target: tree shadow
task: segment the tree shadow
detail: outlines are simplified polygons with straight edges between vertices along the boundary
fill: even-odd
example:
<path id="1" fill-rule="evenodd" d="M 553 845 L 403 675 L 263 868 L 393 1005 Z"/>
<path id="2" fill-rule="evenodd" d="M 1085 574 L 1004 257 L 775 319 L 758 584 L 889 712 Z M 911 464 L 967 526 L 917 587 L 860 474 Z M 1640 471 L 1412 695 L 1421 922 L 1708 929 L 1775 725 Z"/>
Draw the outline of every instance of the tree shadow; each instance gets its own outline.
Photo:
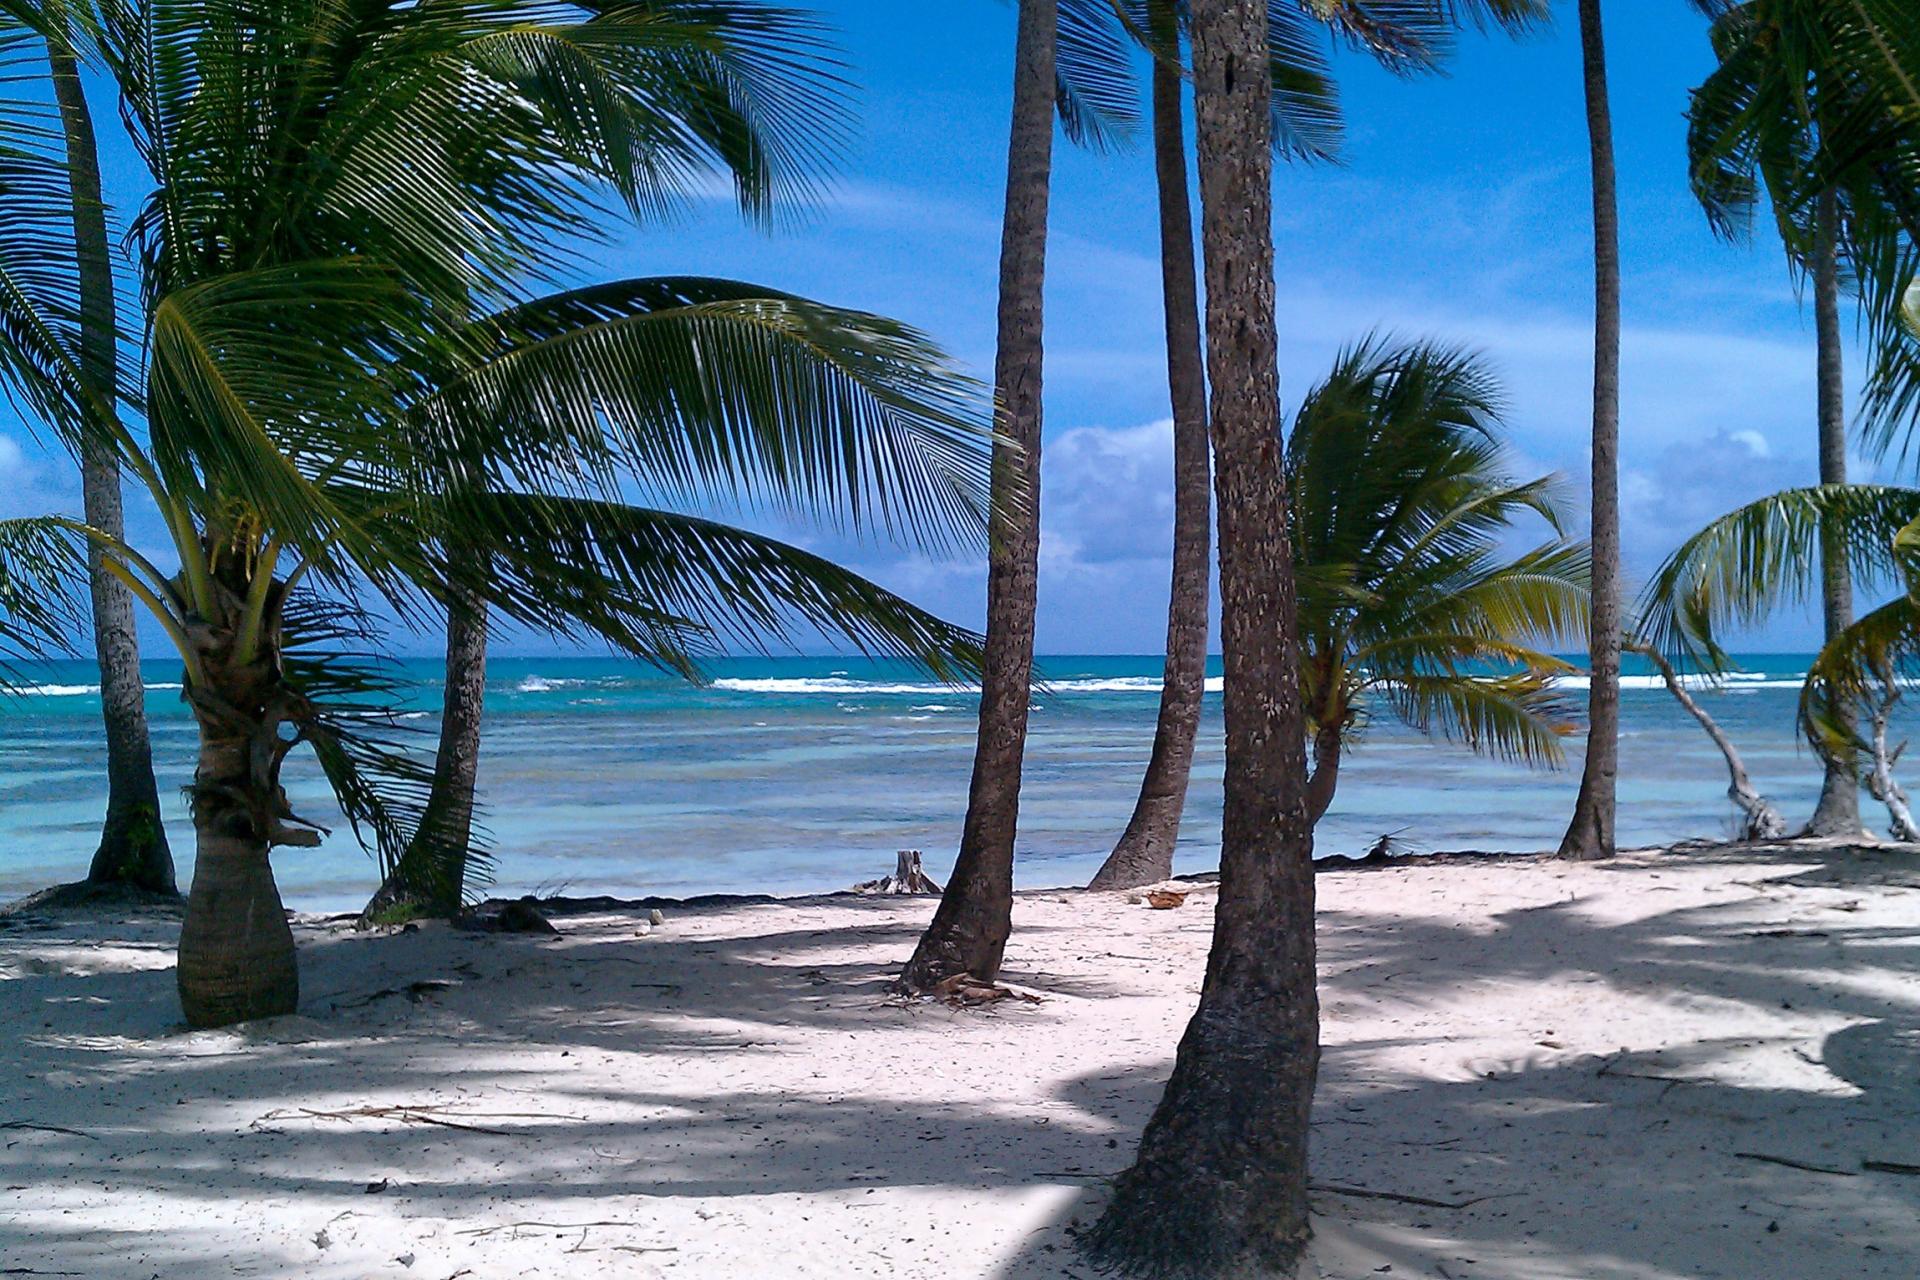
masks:
<path id="1" fill-rule="evenodd" d="M 811 926 L 786 906 L 731 920 L 724 936 L 691 909 L 642 938 L 628 916 L 571 916 L 559 941 L 431 930 L 380 936 L 302 930 L 306 995 L 300 1016 L 240 1031 L 189 1034 L 177 1026 L 167 922 L 0 934 L 0 1015 L 12 1030 L 0 1079 L 0 1181 L 32 1192 L 34 1209 L 0 1222 L 5 1265 L 142 1278 L 232 1247 L 250 1205 L 275 1225 L 244 1237 L 253 1274 L 366 1274 L 406 1248 L 447 1275 L 485 1256 L 492 1232 L 567 1224 L 566 1249 L 681 1247 L 719 1275 L 728 1241 L 818 1231 L 830 1262 L 834 1223 L 883 1211 L 911 1238 L 1004 1241 L 1013 1221 L 1043 1223 L 996 1273 L 1005 1280 L 1079 1275 L 1070 1230 L 1098 1212 L 1105 1179 L 1125 1165 L 1169 1070 L 1174 1036 L 1130 1021 L 1151 993 L 1061 925 L 1027 921 L 1024 948 L 1054 1002 L 970 1012 L 888 1003 L 883 989 L 919 930 L 924 904 L 860 906 L 850 921 L 839 904 Z M 1577 899 L 1469 918 L 1392 915 L 1345 896 L 1323 919 L 1323 998 L 1330 1017 L 1313 1146 L 1316 1182 L 1461 1205 L 1452 1209 L 1317 1192 L 1327 1237 L 1405 1275 L 1632 1280 L 1685 1276 L 1894 1277 L 1920 1275 L 1920 1179 L 1864 1169 L 1862 1159 L 1912 1160 L 1920 1110 L 1920 896 L 1903 866 L 1799 859 L 1699 906 L 1661 911 L 1651 887 L 1635 912 L 1607 917 Z M 1626 1050 L 1579 1044 L 1577 1026 L 1498 1021 L 1513 988 L 1534 991 L 1533 1011 L 1632 1003 L 1667 1014 Z M 1102 1020 L 1084 1067 L 1064 1066 L 1052 1030 L 1067 1015 Z M 1025 1073 L 1063 1081 L 1038 1100 L 993 1084 Z M 1202 920 L 1170 917 L 1153 927 L 1189 936 Z M 156 1217 L 131 1241 L 128 1206 Z M 1374 1007 L 1363 1037 L 1343 1009 Z M 1154 996 L 1175 1033 L 1185 1010 Z"/>

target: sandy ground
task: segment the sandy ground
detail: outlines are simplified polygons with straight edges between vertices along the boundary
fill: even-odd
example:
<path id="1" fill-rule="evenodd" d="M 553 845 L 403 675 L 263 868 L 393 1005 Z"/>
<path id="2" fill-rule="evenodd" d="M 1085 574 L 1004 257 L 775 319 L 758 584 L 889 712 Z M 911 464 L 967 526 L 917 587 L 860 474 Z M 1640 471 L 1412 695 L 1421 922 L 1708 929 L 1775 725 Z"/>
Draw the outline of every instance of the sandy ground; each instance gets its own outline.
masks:
<path id="1" fill-rule="evenodd" d="M 645 937 L 630 913 L 564 917 L 559 940 L 423 930 L 371 936 L 312 919 L 299 926 L 306 996 L 300 1015 L 240 1031 L 189 1034 L 176 1021 L 168 922 L 13 920 L 1 933 L 0 1274 L 89 1276 L 508 1277 L 1073 1277 L 1072 1226 L 1098 1212 L 1104 1177 L 1125 1165 L 1194 1001 L 1208 939 L 1211 898 L 1203 889 L 1180 910 L 1154 911 L 1111 895 L 1040 891 L 1020 897 L 1008 978 L 1047 999 L 975 1012 L 888 1003 L 881 989 L 931 910 L 927 900 L 818 899 L 680 910 Z M 1920 855 L 1807 851 L 1632 857 L 1598 867 L 1515 861 L 1328 873 L 1320 878 L 1326 1048 L 1313 1151 L 1320 1236 L 1305 1276 L 1537 1280 L 1897 1278 L 1920 1276 L 1920 1177 L 1865 1164 L 1920 1165 Z M 1354 1196 L 1352 1188 L 1425 1199 L 1434 1205 Z"/>

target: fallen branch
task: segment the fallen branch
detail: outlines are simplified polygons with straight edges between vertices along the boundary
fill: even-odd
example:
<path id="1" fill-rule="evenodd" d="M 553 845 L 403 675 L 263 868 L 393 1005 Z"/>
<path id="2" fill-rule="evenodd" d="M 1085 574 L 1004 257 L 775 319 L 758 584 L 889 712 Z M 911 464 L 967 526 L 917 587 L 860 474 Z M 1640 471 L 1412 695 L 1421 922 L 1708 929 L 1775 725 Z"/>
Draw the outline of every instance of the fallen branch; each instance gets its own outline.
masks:
<path id="1" fill-rule="evenodd" d="M 444 1118 L 431 1112 L 436 1109 L 401 1105 L 380 1105 L 333 1111 L 299 1108 L 289 1111 L 275 1111 L 260 1117 L 256 1124 L 297 1115 L 318 1119 L 345 1121 L 360 1119 L 388 1119 L 410 1124 L 424 1124 L 493 1136 L 521 1136 L 515 1131 L 486 1127 Z M 476 1118 L 508 1119 L 570 1120 L 576 1117 L 536 1113 L 468 1113 Z"/>
<path id="2" fill-rule="evenodd" d="M 97 1135 L 61 1126 L 29 1121 L 0 1121 L 0 1129 L 29 1130 L 53 1133 L 99 1141 Z"/>
<path id="3" fill-rule="evenodd" d="M 1836 1176 L 1855 1177 L 1855 1171 L 1835 1167 L 1818 1165 L 1785 1157 L 1755 1152 L 1734 1152 L 1734 1157 L 1743 1159 L 1786 1167 L 1808 1172 Z"/>
<path id="4" fill-rule="evenodd" d="M 583 1222 L 561 1223 L 529 1220 L 510 1222 L 482 1228 L 463 1229 L 454 1233 L 459 1235 L 484 1236 L 503 1231 L 530 1228 L 557 1230 L 578 1230 L 597 1227 L 637 1227 L 634 1223 L 615 1220 L 600 1220 Z"/>
<path id="5" fill-rule="evenodd" d="M 1418 1196 L 1336 1184 L 1310 1183 L 1308 1190 L 1319 1193 L 1389 1201 L 1424 1207 L 1448 1209 L 1462 1209 L 1486 1201 L 1503 1197 L 1506 1193 L 1473 1197 L 1458 1201 L 1446 1201 Z"/>

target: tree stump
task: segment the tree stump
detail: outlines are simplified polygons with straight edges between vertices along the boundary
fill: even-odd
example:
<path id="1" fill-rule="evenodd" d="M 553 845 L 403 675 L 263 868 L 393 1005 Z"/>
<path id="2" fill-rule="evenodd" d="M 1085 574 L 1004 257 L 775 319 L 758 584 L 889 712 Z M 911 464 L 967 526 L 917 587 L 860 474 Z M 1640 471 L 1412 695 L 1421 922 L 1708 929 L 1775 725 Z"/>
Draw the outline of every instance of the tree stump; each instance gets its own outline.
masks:
<path id="1" fill-rule="evenodd" d="M 881 895 L 941 895 L 944 889 L 924 872 L 921 852 L 917 850 L 902 850 L 897 853 L 896 870 L 892 875 L 855 886 L 857 892 Z"/>

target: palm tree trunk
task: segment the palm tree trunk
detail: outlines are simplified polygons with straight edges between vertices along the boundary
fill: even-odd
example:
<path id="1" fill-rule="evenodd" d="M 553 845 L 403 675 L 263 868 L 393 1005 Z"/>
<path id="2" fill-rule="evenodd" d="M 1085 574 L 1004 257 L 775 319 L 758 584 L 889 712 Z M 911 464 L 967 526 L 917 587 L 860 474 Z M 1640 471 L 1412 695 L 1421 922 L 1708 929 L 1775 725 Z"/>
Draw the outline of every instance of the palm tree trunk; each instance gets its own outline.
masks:
<path id="1" fill-rule="evenodd" d="M 92 859 L 87 880 L 93 884 L 120 883 L 170 895 L 177 893 L 175 872 L 161 819 L 153 766 L 132 598 L 126 587 L 105 570 L 103 550 L 89 543 L 89 581 L 107 753 L 108 802 L 100 843 Z M 59 40 L 48 40 L 48 59 L 67 150 L 80 295 L 81 361 L 91 389 L 109 402 L 114 400 L 117 362 L 115 291 L 95 131 L 74 55 Z M 117 539 L 124 535 L 119 469 L 111 448 L 90 439 L 81 450 L 83 509 L 86 523 Z"/>
<path id="2" fill-rule="evenodd" d="M 1187 792 L 1204 693 L 1209 616 L 1210 518 L 1210 472 L 1205 378 L 1182 109 L 1183 81 L 1177 67 L 1156 58 L 1152 71 L 1154 140 L 1158 194 L 1167 357 L 1174 435 L 1174 506 L 1172 572 L 1166 658 L 1155 740 L 1136 806 L 1125 832 L 1090 884 L 1093 889 L 1129 888 L 1170 878 Z M 1158 38 L 1178 41 L 1170 5 L 1154 8 Z"/>
<path id="3" fill-rule="evenodd" d="M 1656 646 L 1636 643 L 1632 648 L 1653 663 L 1670 693 L 1701 726 L 1722 754 L 1729 773 L 1729 797 L 1742 814 L 1741 838 L 1747 840 L 1773 840 L 1784 836 L 1787 829 L 1785 821 L 1771 803 L 1754 786 L 1740 754 L 1731 739 L 1712 717 L 1687 690 L 1672 665 Z"/>
<path id="4" fill-rule="evenodd" d="M 488 618 L 485 601 L 458 590 L 449 604 L 442 720 L 433 782 L 420 829 L 362 915 L 368 921 L 390 920 L 399 915 L 445 917 L 457 914 L 464 900 L 465 878 L 471 844 L 486 681 Z"/>
<path id="5" fill-rule="evenodd" d="M 1837 196 L 1827 191 L 1817 204 L 1813 272 L 1818 360 L 1818 421 L 1820 482 L 1823 486 L 1847 483 L 1845 383 L 1840 308 Z M 1824 761 L 1823 791 L 1805 833 L 1814 836 L 1859 836 L 1863 829 L 1858 803 L 1859 781 L 1851 758 L 1837 755 Z M 1844 539 L 1837 530 L 1823 531 L 1821 573 L 1824 634 L 1829 641 L 1853 622 L 1852 586 Z M 1848 707 L 1835 708 L 1849 739 L 1854 735 L 1854 717 Z"/>
<path id="6" fill-rule="evenodd" d="M 1166 1091 L 1143 1136 L 1135 1164 L 1117 1179 L 1112 1202 L 1084 1242 L 1097 1263 L 1125 1273 L 1202 1277 L 1291 1275 L 1309 1233 L 1306 1175 L 1309 1113 L 1319 1058 L 1311 824 L 1308 820 L 1296 598 L 1280 452 L 1274 295 L 1266 0 L 1193 0 L 1192 11 L 1220 567 L 1226 757 L 1220 888 L 1212 949 L 1197 1011 L 1183 1037 Z"/>
<path id="7" fill-rule="evenodd" d="M 996 381 L 1002 439 L 994 444 L 986 635 L 978 734 L 968 805 L 957 861 L 941 903 L 899 981 L 905 990 L 925 990 L 959 972 L 989 981 L 998 973 L 1011 925 L 1014 846 L 1032 678 L 1039 542 L 1044 280 L 1055 102 L 1057 0 L 1020 0 L 1016 51 L 1014 100 L 1000 269 Z"/>
<path id="8" fill-rule="evenodd" d="M 224 644 L 210 639 L 202 651 L 210 688 L 188 690 L 200 724 L 201 744 L 193 791 L 193 812 L 197 839 L 195 868 L 179 942 L 177 980 L 185 1020 L 194 1027 L 212 1027 L 294 1012 L 298 1002 L 298 977 L 293 940 L 268 857 L 286 803 L 276 781 L 280 758 L 276 655 L 243 668 L 222 660 Z"/>
<path id="9" fill-rule="evenodd" d="M 1307 782 L 1307 807 L 1310 821 L 1316 825 L 1329 809 L 1336 793 L 1343 746 L 1343 737 L 1339 727 L 1329 726 L 1321 729 L 1314 737 L 1313 770 Z"/>
<path id="10" fill-rule="evenodd" d="M 1590 648 L 1589 730 L 1581 784 L 1571 822 L 1560 846 L 1560 856 L 1581 860 L 1605 859 L 1615 854 L 1615 816 L 1620 710 L 1619 684 L 1622 618 L 1618 466 L 1621 294 L 1617 185 L 1600 0 L 1578 0 L 1592 177 L 1595 245 L 1595 360 L 1592 441 L 1592 598 Z"/>

